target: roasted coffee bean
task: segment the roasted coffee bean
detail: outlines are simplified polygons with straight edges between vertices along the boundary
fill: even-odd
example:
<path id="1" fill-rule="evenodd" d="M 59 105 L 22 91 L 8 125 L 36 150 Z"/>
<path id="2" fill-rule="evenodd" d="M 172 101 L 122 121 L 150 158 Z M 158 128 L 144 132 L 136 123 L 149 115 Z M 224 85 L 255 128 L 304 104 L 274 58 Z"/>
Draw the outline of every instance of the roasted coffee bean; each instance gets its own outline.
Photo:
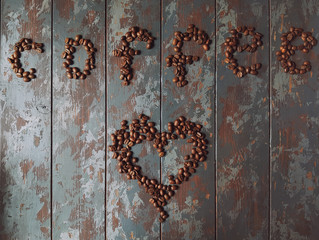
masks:
<path id="1" fill-rule="evenodd" d="M 70 80 L 71 79 L 73 78 L 73 74 L 69 72 L 68 71 L 67 76 Z"/>
<path id="2" fill-rule="evenodd" d="M 204 44 L 203 47 L 204 50 L 207 51 L 210 49 L 209 46 L 210 45 Z"/>
<path id="3" fill-rule="evenodd" d="M 27 76 L 31 79 L 35 79 L 36 78 L 35 74 L 30 74 Z"/>
<path id="4" fill-rule="evenodd" d="M 16 76 L 19 78 L 23 78 L 22 74 L 21 73 L 17 73 Z"/>
<path id="5" fill-rule="evenodd" d="M 23 81 L 26 82 L 30 82 L 32 80 L 28 77 L 23 77 Z"/>
<path id="6" fill-rule="evenodd" d="M 27 71 L 25 73 L 24 71 L 22 75 L 24 76 L 22 77 L 29 77 L 27 76 L 31 73 Z"/>
<path id="7" fill-rule="evenodd" d="M 74 63 L 71 59 L 67 59 L 65 62 L 67 65 L 68 66 L 72 65 Z"/>

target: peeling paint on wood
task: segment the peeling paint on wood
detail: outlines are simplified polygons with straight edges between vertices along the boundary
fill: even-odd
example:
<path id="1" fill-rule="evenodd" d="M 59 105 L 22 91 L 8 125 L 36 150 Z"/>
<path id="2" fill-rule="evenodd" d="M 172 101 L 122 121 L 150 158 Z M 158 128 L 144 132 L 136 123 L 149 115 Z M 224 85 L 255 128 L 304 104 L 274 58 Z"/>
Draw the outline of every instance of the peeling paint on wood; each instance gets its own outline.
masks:
<path id="1" fill-rule="evenodd" d="M 319 30 L 318 26 L 319 16 L 319 9 L 317 1 L 307 0 L 301 2 L 295 1 L 271 1 L 271 17 L 272 63 L 271 67 L 272 77 L 272 151 L 271 172 L 272 176 L 271 183 L 271 239 L 289 239 L 296 240 L 319 239 L 319 231 L 318 227 L 319 217 L 318 160 L 318 132 L 319 128 L 318 113 L 319 100 L 318 91 L 319 87 L 318 78 L 319 46 L 314 47 L 308 54 L 297 53 L 293 59 L 299 64 L 306 60 L 312 61 L 312 71 L 302 76 L 291 76 L 284 73 L 280 65 L 276 60 L 275 51 L 279 50 L 281 42 L 280 38 L 281 34 L 288 31 L 290 26 L 301 27 L 306 31 L 313 32 L 314 37 L 319 39 Z"/>
<path id="2" fill-rule="evenodd" d="M 319 39 L 318 17 L 319 11 L 316 0 L 288 1 L 184 0 L 159 1 L 132 0 L 79 0 L 1 0 L 0 101 L 0 239 L 51 239 L 62 239 L 228 239 L 290 239 L 294 240 L 319 239 L 318 144 L 318 107 L 319 103 L 318 86 L 319 45 L 306 55 L 296 53 L 297 63 L 307 58 L 312 62 L 313 70 L 302 76 L 291 76 L 283 73 L 274 53 L 280 47 L 280 35 L 292 26 L 302 27 Z M 107 149 L 110 134 L 119 127 L 122 119 L 130 121 L 141 113 L 150 115 L 160 129 L 166 130 L 167 123 L 182 115 L 203 125 L 210 142 L 208 160 L 202 164 L 188 182 L 183 184 L 165 208 L 170 216 L 164 224 L 159 223 L 158 214 L 148 201 L 150 197 L 135 181 L 129 181 L 117 172 L 117 166 Z M 240 54 L 238 59 L 245 64 L 260 60 L 263 66 L 258 76 L 247 76 L 240 80 L 225 67 L 222 43 L 229 34 L 229 29 L 243 24 L 253 26 L 264 35 L 264 46 L 252 55 Z M 179 89 L 172 82 L 173 70 L 165 66 L 165 57 L 173 52 L 171 43 L 174 31 L 184 31 L 191 22 L 208 33 L 212 39 L 211 50 L 207 52 L 192 42 L 184 44 L 183 53 L 201 56 L 201 60 L 193 65 L 187 65 L 189 85 Z M 64 47 L 64 37 L 75 37 L 76 33 L 92 40 L 98 49 L 96 59 L 97 67 L 86 80 L 67 80 L 60 55 Z M 154 49 L 147 50 L 144 43 L 134 43 L 134 47 L 142 51 L 141 56 L 136 56 L 133 63 L 134 77 L 130 86 L 123 88 L 118 77 L 121 61 L 110 53 L 118 46 L 120 38 L 133 25 L 145 28 L 156 37 Z M 191 149 L 181 141 L 169 144 L 166 157 L 160 159 L 150 142 L 134 148 L 140 159 L 140 164 L 148 175 L 167 183 L 167 176 L 176 172 L 183 162 L 181 156 Z M 45 53 L 24 52 L 22 58 L 25 68 L 35 67 L 38 71 L 36 79 L 29 83 L 24 83 L 14 75 L 6 59 L 11 53 L 12 46 L 22 37 L 28 37 L 45 44 Z M 84 67 L 85 51 L 78 46 L 75 63 Z M 51 63 L 53 68 L 53 79 L 51 79 Z M 51 54 L 51 30 L 53 45 Z M 51 102 L 51 80 L 53 98 Z M 53 128 L 51 141 L 51 123 Z M 217 57 L 215 70 L 215 53 Z M 53 181 L 51 186 L 51 169 Z"/>
<path id="3" fill-rule="evenodd" d="M 50 221 L 51 217 L 50 204 L 50 149 L 51 125 L 50 115 L 44 115 L 36 109 L 38 104 L 50 107 L 51 103 L 50 99 L 51 89 L 50 71 L 44 66 L 50 66 L 50 36 L 51 14 L 50 1 L 30 0 L 19 0 L 9 1 L 1 1 L 1 52 L 0 69 L 1 73 L 0 90 L 1 119 L 0 130 L 0 145 L 1 149 L 0 158 L 0 239 L 50 239 Z M 19 41 L 23 36 L 45 44 L 45 51 L 42 55 L 32 51 L 23 52 L 21 59 L 25 69 L 33 67 L 37 69 L 37 78 L 28 84 L 16 77 L 6 59 L 13 53 L 12 49 L 15 42 Z"/>
<path id="4" fill-rule="evenodd" d="M 203 125 L 204 132 L 207 136 L 209 141 L 208 150 L 209 152 L 207 161 L 201 164 L 197 170 L 188 181 L 183 183 L 180 188 L 168 203 L 167 209 L 170 216 L 162 225 L 162 239 L 210 239 L 214 238 L 215 232 L 215 198 L 206 196 L 215 196 L 215 186 L 214 137 L 214 95 L 215 53 L 214 49 L 215 41 L 215 1 L 187 1 L 175 0 L 173 1 L 163 1 L 163 18 L 162 31 L 163 35 L 162 44 L 162 108 L 162 129 L 167 130 L 167 123 L 174 120 L 180 116 L 184 116 L 192 121 Z M 185 55 L 200 56 L 200 61 L 186 67 L 188 73 L 185 78 L 190 82 L 186 87 L 179 88 L 172 82 L 173 74 L 173 68 L 167 68 L 165 58 L 169 55 L 174 53 L 172 42 L 175 31 L 185 32 L 189 24 L 193 24 L 200 29 L 204 30 L 209 35 L 213 42 L 209 51 L 205 52 L 202 47 L 192 41 L 184 43 L 182 50 Z M 171 174 L 175 175 L 180 167 L 183 167 L 183 156 L 191 151 L 190 144 L 185 145 L 186 141 L 175 141 L 170 143 L 166 155 L 162 160 L 162 182 L 168 185 L 168 176 Z"/>
<path id="5" fill-rule="evenodd" d="M 159 127 L 160 121 L 160 10 L 160 2 L 156 0 L 149 1 L 135 0 L 125 0 L 117 1 L 107 1 L 108 6 L 107 10 L 108 14 L 108 37 L 107 42 L 108 46 L 107 67 L 107 130 L 108 136 L 120 127 L 120 122 L 125 119 L 130 122 L 141 113 L 148 114 Z M 107 239 L 158 239 L 160 236 L 160 226 L 156 210 L 149 202 L 150 195 L 146 193 L 144 189 L 138 186 L 137 181 L 133 180 L 128 181 L 125 175 L 118 173 L 117 162 L 111 158 L 111 151 L 107 156 L 107 195 L 106 204 L 107 214 L 106 225 Z M 119 78 L 121 60 L 111 55 L 112 51 L 119 45 L 121 36 L 125 34 L 131 26 L 138 26 L 147 29 L 156 39 L 154 43 L 154 48 L 147 50 L 145 43 L 137 43 L 134 48 L 141 50 L 141 55 L 135 57 L 132 66 L 134 70 L 134 76 L 132 82 L 129 86 L 123 87 Z M 160 160 L 156 151 L 152 146 L 150 142 L 141 145 L 135 146 L 134 151 L 140 159 L 139 164 L 149 177 L 160 179 Z M 108 144 L 113 143 L 108 138 Z"/>
<path id="6" fill-rule="evenodd" d="M 269 22 L 267 21 L 268 7 L 267 1 L 258 0 L 250 1 L 230 1 L 218 0 L 217 5 L 217 74 L 217 125 L 218 131 L 217 154 L 217 239 L 268 239 L 269 185 L 269 112 L 268 108 L 269 100 L 269 46 L 268 42 L 269 36 Z M 241 79 L 237 78 L 226 66 L 223 61 L 225 59 L 223 43 L 229 35 L 229 30 L 244 25 L 256 27 L 256 32 L 262 32 L 264 45 L 253 54 L 244 53 L 236 54 L 241 65 L 250 65 L 258 62 L 262 62 L 262 68 L 257 76 L 248 75 Z M 242 42 L 251 40 L 243 38 Z"/>
<path id="7" fill-rule="evenodd" d="M 89 1 L 55 0 L 53 7 L 53 36 L 54 40 L 53 53 L 53 145 L 53 223 L 53 239 L 103 239 L 105 235 L 105 219 L 104 215 L 105 205 L 105 86 L 105 1 Z M 96 58 L 96 69 L 92 70 L 90 75 L 84 80 L 67 79 L 62 63 L 61 54 L 64 49 L 64 38 L 69 37 L 73 38 L 79 33 L 85 38 L 90 39 L 97 49 Z M 79 46 L 75 55 L 75 65 L 83 69 L 87 55 L 83 47 Z"/>

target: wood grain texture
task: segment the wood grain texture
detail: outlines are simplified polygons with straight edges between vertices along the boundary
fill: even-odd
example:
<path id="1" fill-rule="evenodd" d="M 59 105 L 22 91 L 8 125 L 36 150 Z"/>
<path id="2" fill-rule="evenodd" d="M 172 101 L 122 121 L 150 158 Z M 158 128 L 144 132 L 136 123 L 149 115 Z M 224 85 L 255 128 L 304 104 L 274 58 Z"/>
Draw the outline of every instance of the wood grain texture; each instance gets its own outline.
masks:
<path id="1" fill-rule="evenodd" d="M 248 1 L 232 1 L 218 0 L 217 5 L 217 79 L 217 125 L 218 131 L 217 154 L 217 222 L 218 226 L 217 239 L 268 239 L 269 183 L 269 94 L 268 90 L 269 84 L 269 24 L 267 20 L 268 12 L 268 2 L 260 0 Z M 250 65 L 259 62 L 263 64 L 258 76 L 248 75 L 240 79 L 229 70 L 224 62 L 225 57 L 223 44 L 226 38 L 230 35 L 229 30 L 243 25 L 254 26 L 256 30 L 264 35 L 263 39 L 264 45 L 253 54 L 243 53 L 235 55 L 241 65 Z M 250 37 L 242 39 L 241 43 L 250 41 Z"/>
<path id="2" fill-rule="evenodd" d="M 1 156 L 0 161 L 0 239 L 50 239 L 50 169 L 51 123 L 50 114 L 51 102 L 50 57 L 51 53 L 50 36 L 51 14 L 50 1 L 34 0 L 6 0 L 1 2 L 1 58 L 0 63 L 1 67 L 0 96 L 0 110 L 1 114 L 0 135 Z M 13 45 L 24 37 L 30 38 L 37 42 L 45 43 L 45 52 L 41 54 L 31 50 L 22 53 L 21 61 L 25 70 L 29 70 L 32 66 L 37 69 L 37 78 L 27 83 L 16 77 L 7 60 L 13 53 Z"/>
<path id="3" fill-rule="evenodd" d="M 53 52 L 53 141 L 53 180 L 52 184 L 53 192 L 53 239 L 101 239 L 105 238 L 105 162 L 105 27 L 105 1 L 89 1 L 55 0 L 53 6 L 53 37 L 54 41 Z M 64 41 L 67 36 L 73 38 L 78 34 L 82 34 L 83 37 L 92 41 L 97 49 L 96 58 L 96 69 L 92 70 L 90 75 L 84 80 L 67 79 L 62 63 L 61 54 L 64 50 Z M 83 69 L 87 55 L 83 47 L 78 46 L 75 55 L 75 65 Z"/>
<path id="4" fill-rule="evenodd" d="M 313 70 L 303 76 L 291 76 L 283 72 L 275 55 L 280 46 L 280 35 L 288 30 L 290 26 L 302 27 L 319 39 L 319 8 L 316 0 L 267 0 L 215 0 L 149 0 L 0 0 L 1 25 L 0 54 L 0 240 L 23 239 L 41 240 L 51 239 L 164 239 L 268 239 L 319 240 L 319 198 L 318 181 L 319 83 L 319 45 L 308 54 L 297 53 L 293 59 L 299 64 L 306 59 L 311 61 Z M 170 216 L 163 225 L 158 222 L 159 214 L 149 202 L 150 197 L 134 180 L 128 181 L 125 176 L 118 173 L 117 163 L 112 157 L 106 146 L 111 143 L 110 134 L 120 127 L 120 121 L 125 119 L 130 122 L 141 113 L 149 114 L 159 129 L 167 130 L 167 123 L 182 115 L 195 122 L 202 124 L 209 140 L 208 159 L 187 182 L 183 184 L 165 208 Z M 240 25 L 255 26 L 257 31 L 263 34 L 264 46 L 252 55 L 245 53 L 235 55 L 241 63 L 250 64 L 260 61 L 263 65 L 258 77 L 249 75 L 239 80 L 226 66 L 223 43 L 232 28 Z M 186 66 L 188 85 L 179 89 L 172 81 L 174 68 L 166 68 L 165 58 L 173 52 L 172 41 L 175 30 L 185 32 L 190 22 L 207 32 L 213 41 L 208 52 L 193 42 L 184 43 L 183 52 L 201 57 L 200 61 Z M 146 175 L 168 184 L 167 176 L 176 173 L 183 163 L 183 156 L 191 147 L 180 140 L 169 144 L 166 157 L 160 159 L 150 141 L 134 147 L 134 152 L 140 159 L 139 164 Z M 92 40 L 98 51 L 96 57 L 97 67 L 86 80 L 67 80 L 60 56 L 64 48 L 64 39 L 79 34 Z M 112 56 L 112 50 L 119 46 L 120 38 L 132 26 L 139 26 L 146 29 L 156 37 L 154 49 L 147 50 L 145 43 L 133 43 L 133 47 L 143 52 L 133 60 L 134 77 L 130 86 L 122 87 L 119 79 L 121 59 Z M 36 79 L 27 84 L 14 75 L 6 59 L 13 53 L 12 46 L 23 36 L 45 44 L 45 51 L 42 55 L 32 51 L 23 52 L 22 60 L 26 68 L 34 67 L 38 70 Z M 81 47 L 77 47 L 76 64 L 82 69 L 87 55 Z M 51 40 L 54 44 L 51 54 Z"/>
<path id="5" fill-rule="evenodd" d="M 319 30 L 318 26 L 319 12 L 317 1 L 271 1 L 271 19 L 272 63 L 271 67 L 272 81 L 272 150 L 271 213 L 271 239 L 290 239 L 294 240 L 319 239 L 319 232 L 318 225 L 319 221 L 318 156 L 318 147 L 319 115 L 318 110 L 319 100 L 318 91 L 319 87 L 318 78 L 319 46 L 314 47 L 308 54 L 297 52 L 293 59 L 299 65 L 306 60 L 310 60 L 312 64 L 312 71 L 302 76 L 292 76 L 283 72 L 280 63 L 276 60 L 275 51 L 279 50 L 281 42 L 280 38 L 281 34 L 287 32 L 291 26 L 300 27 L 312 33 L 319 40 Z M 299 39 L 291 43 L 297 45 L 303 42 Z"/>
<path id="6" fill-rule="evenodd" d="M 214 118 L 215 114 L 214 110 L 215 56 L 214 46 L 215 44 L 215 1 L 189 1 L 176 0 L 172 1 L 163 1 L 162 48 L 162 108 L 162 129 L 167 131 L 167 123 L 173 121 L 180 116 L 184 116 L 188 119 L 204 126 L 203 131 L 207 136 L 209 143 L 208 147 L 209 154 L 206 162 L 200 163 L 196 173 L 192 175 L 188 181 L 183 183 L 175 195 L 169 202 L 166 208 L 170 217 L 162 225 L 162 239 L 213 239 L 215 234 L 215 181 L 214 140 L 215 136 L 213 136 L 215 123 Z M 190 82 L 186 87 L 179 88 L 172 82 L 174 67 L 166 68 L 165 58 L 169 55 L 174 53 L 172 42 L 175 31 L 187 32 L 186 31 L 189 24 L 193 24 L 207 33 L 213 41 L 210 50 L 205 52 L 202 47 L 192 41 L 184 43 L 182 50 L 185 55 L 200 56 L 200 61 L 186 67 L 188 73 L 185 78 Z M 166 156 L 162 160 L 162 183 L 169 184 L 168 180 L 168 176 L 177 174 L 178 169 L 184 166 L 184 161 L 183 156 L 190 153 L 192 146 L 191 144 L 187 144 L 185 140 L 180 140 L 169 143 Z"/>
<path id="7" fill-rule="evenodd" d="M 125 119 L 130 122 L 140 114 L 143 113 L 151 116 L 151 120 L 157 124 L 158 130 L 160 125 L 160 34 L 160 1 L 125 0 L 117 1 L 113 0 L 107 2 L 108 22 L 107 35 L 107 63 L 107 130 L 108 138 L 117 129 L 120 129 L 120 122 Z M 119 174 L 116 160 L 112 159 L 112 153 L 108 151 L 107 160 L 107 201 L 107 208 L 106 231 L 107 239 L 158 239 L 160 236 L 160 226 L 156 210 L 149 202 L 150 195 L 145 192 L 144 188 L 139 187 L 136 180 L 127 180 L 125 174 Z M 119 78 L 121 59 L 111 56 L 112 51 L 119 46 L 121 36 L 125 34 L 131 26 L 137 26 L 147 29 L 152 35 L 156 37 L 154 48 L 147 50 L 145 43 L 130 44 L 141 51 L 141 55 L 135 57 L 132 66 L 134 70 L 134 77 L 130 86 L 123 87 Z M 134 152 L 139 158 L 139 164 L 142 168 L 142 172 L 153 178 L 160 179 L 160 160 L 156 151 L 152 146 L 152 142 L 146 142 L 140 145 L 134 146 Z M 112 144 L 110 137 L 107 144 Z"/>

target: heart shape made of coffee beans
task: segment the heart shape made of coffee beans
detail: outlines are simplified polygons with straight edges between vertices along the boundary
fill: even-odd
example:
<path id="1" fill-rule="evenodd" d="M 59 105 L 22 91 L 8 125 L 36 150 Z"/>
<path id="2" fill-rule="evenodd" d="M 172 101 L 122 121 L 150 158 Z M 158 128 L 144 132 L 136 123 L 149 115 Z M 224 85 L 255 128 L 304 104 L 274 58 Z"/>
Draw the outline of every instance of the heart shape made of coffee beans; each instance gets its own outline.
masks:
<path id="1" fill-rule="evenodd" d="M 232 70 L 234 75 L 241 78 L 248 74 L 254 75 L 258 75 L 258 71 L 262 65 L 261 63 L 252 64 L 251 66 L 239 66 L 238 62 L 234 55 L 236 52 L 240 53 L 244 51 L 252 53 L 256 52 L 258 48 L 263 45 L 262 39 L 263 35 L 261 33 L 255 32 L 255 27 L 240 26 L 235 29 L 231 29 L 230 32 L 232 36 L 227 38 L 224 43 L 225 49 L 225 63 L 229 64 L 228 69 Z M 240 45 L 240 40 L 242 37 L 242 35 L 247 36 L 252 36 L 251 44 Z"/>
<path id="2" fill-rule="evenodd" d="M 196 171 L 200 162 L 205 161 L 208 153 L 207 148 L 208 141 L 204 133 L 202 133 L 202 125 L 192 122 L 181 116 L 174 121 L 168 123 L 168 132 L 158 132 L 154 122 L 149 122 L 149 117 L 141 113 L 138 119 L 134 119 L 129 125 L 125 119 L 121 123 L 121 129 L 115 131 L 111 136 L 113 144 L 109 146 L 109 151 L 113 152 L 112 158 L 118 160 L 119 173 L 126 174 L 128 180 L 134 179 L 138 181 L 139 185 L 144 187 L 146 192 L 151 195 L 150 201 L 160 214 L 159 221 L 164 222 L 169 215 L 163 208 L 175 193 L 179 185 L 188 180 Z M 169 140 L 173 141 L 179 139 L 187 139 L 187 143 L 192 144 L 192 149 L 190 154 L 184 156 L 184 167 L 179 169 L 176 176 L 171 175 L 168 177 L 169 181 L 169 185 L 162 184 L 158 180 L 148 178 L 142 171 L 141 167 L 137 165 L 138 159 L 134 154 L 132 148 L 137 144 L 141 144 L 144 140 L 153 142 L 153 147 L 157 149 L 160 158 L 165 156 L 165 146 L 167 146 Z"/>
<path id="3" fill-rule="evenodd" d="M 29 71 L 25 71 L 22 64 L 20 60 L 21 56 L 22 55 L 20 54 L 26 50 L 31 50 L 31 49 L 35 50 L 39 53 L 44 53 L 44 48 L 43 50 L 44 44 L 42 43 L 37 43 L 32 41 L 34 40 L 26 38 L 21 38 L 16 44 L 15 42 L 14 48 L 15 52 L 9 57 L 7 59 L 8 61 L 11 65 L 11 67 L 15 73 L 18 78 L 23 78 L 24 83 L 25 82 L 30 82 L 31 80 L 36 78 L 36 69 L 32 67 Z"/>

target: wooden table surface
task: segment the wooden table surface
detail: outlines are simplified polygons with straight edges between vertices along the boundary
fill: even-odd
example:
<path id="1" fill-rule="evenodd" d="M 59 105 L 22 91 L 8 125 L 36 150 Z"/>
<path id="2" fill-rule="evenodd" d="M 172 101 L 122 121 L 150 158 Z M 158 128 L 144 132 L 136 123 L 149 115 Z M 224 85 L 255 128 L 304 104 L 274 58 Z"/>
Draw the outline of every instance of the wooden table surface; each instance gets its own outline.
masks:
<path id="1" fill-rule="evenodd" d="M 319 6 L 317 0 L 161 0 L 94 0 L 1 0 L 0 81 L 0 150 L 0 239 L 38 240 L 47 239 L 164 239 L 272 239 L 319 240 L 319 117 L 319 46 L 314 47 L 308 54 L 297 53 L 293 59 L 299 64 L 306 59 L 312 62 L 312 71 L 303 75 L 291 75 L 284 73 L 275 55 L 281 44 L 280 36 L 292 26 L 304 28 L 319 40 Z M 165 223 L 159 224 L 157 210 L 148 202 L 149 196 L 135 181 L 128 181 L 125 176 L 118 173 L 117 164 L 108 150 L 111 133 L 120 128 L 120 121 L 124 119 L 131 121 L 141 113 L 149 114 L 160 130 L 165 130 L 169 122 L 182 115 L 195 122 L 201 123 L 209 141 L 207 161 L 201 164 L 189 181 L 183 184 L 165 208 L 170 216 Z M 243 53 L 238 57 L 245 66 L 261 61 L 262 67 L 257 76 L 250 75 L 239 79 L 225 65 L 223 43 L 229 35 L 229 29 L 243 25 L 254 26 L 263 36 L 263 47 L 253 54 Z M 191 22 L 208 33 L 213 41 L 207 53 L 199 46 L 187 42 L 183 48 L 184 54 L 200 55 L 200 61 L 187 66 L 189 85 L 178 89 L 172 81 L 173 69 L 166 67 L 165 58 L 173 52 L 172 41 L 175 31 L 184 31 Z M 67 80 L 60 55 L 64 48 L 64 39 L 79 34 L 92 40 L 98 51 L 96 55 L 96 68 L 86 80 Z M 134 45 L 143 52 L 133 60 L 134 77 L 130 86 L 122 87 L 119 79 L 120 59 L 112 56 L 112 51 L 119 45 L 120 37 L 135 25 L 149 30 L 156 38 L 154 48 L 148 51 L 142 43 Z M 168 174 L 177 174 L 177 169 L 183 165 L 182 155 L 191 150 L 182 140 L 168 144 L 166 157 L 160 158 L 149 142 L 136 148 L 144 172 L 166 184 Z M 13 45 L 24 36 L 45 44 L 45 51 L 42 55 L 31 51 L 23 52 L 22 61 L 26 68 L 34 67 L 38 70 L 36 79 L 26 83 L 16 77 L 6 59 L 12 54 Z M 82 48 L 75 53 L 76 65 L 83 67 L 86 54 Z"/>

